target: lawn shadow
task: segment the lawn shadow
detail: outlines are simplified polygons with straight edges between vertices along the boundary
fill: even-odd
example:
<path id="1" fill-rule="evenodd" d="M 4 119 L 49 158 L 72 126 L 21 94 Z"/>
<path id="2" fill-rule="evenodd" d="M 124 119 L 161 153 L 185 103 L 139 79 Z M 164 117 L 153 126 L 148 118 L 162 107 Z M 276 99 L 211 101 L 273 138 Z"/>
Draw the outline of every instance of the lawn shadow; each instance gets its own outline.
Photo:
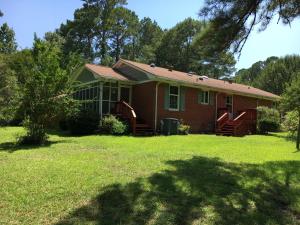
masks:
<path id="1" fill-rule="evenodd" d="M 177 225 L 200 224 L 222 224 L 226 225 L 239 224 L 298 224 L 300 220 L 300 215 L 292 206 L 300 197 L 299 183 L 300 163 L 295 161 L 277 162 L 271 162 L 260 165 L 227 163 L 214 158 L 196 157 L 189 160 L 179 160 L 165 162 L 174 168 L 154 174 L 148 178 L 141 178 L 131 183 L 124 185 L 117 183 L 101 189 L 98 195 L 86 205 L 76 209 L 55 225 L 82 224 L 113 225 L 118 224 L 128 225 L 135 224 L 144 225 L 148 224 Z"/>
<path id="2" fill-rule="evenodd" d="M 52 145 L 61 143 L 65 143 L 68 141 L 62 140 L 58 141 L 47 141 L 45 144 L 41 145 L 25 145 L 19 144 L 16 142 L 8 142 L 0 143 L 0 153 L 1 151 L 4 152 L 13 153 L 20 150 L 31 150 L 43 148 L 49 147 Z"/>
<path id="3" fill-rule="evenodd" d="M 283 133 L 269 133 L 265 135 L 268 136 L 272 136 L 274 137 L 283 139 L 290 142 L 296 142 L 296 137 L 293 137 L 287 134 Z"/>

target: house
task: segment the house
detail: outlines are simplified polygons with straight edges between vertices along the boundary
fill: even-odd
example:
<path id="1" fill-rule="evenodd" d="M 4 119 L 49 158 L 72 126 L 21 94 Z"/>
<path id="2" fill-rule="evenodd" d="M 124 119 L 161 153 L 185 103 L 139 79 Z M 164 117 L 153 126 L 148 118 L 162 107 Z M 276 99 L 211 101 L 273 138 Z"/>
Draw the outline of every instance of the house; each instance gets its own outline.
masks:
<path id="1" fill-rule="evenodd" d="M 265 106 L 272 107 L 280 97 L 271 93 L 249 86 L 210 78 L 192 73 L 186 73 L 164 68 L 157 67 L 153 64 L 149 65 L 121 59 L 111 68 L 97 65 L 87 64 L 76 74 L 75 79 L 81 83 L 80 90 L 74 94 L 75 98 L 81 100 L 86 100 L 83 107 L 96 111 L 102 117 L 109 114 L 116 114 L 124 118 L 129 120 L 133 134 L 149 131 L 159 131 L 162 119 L 167 118 L 176 118 L 191 126 L 191 132 L 196 133 L 216 132 L 220 134 L 229 135 L 242 135 L 250 133 L 255 133 L 256 128 L 256 108 L 259 106 Z"/>

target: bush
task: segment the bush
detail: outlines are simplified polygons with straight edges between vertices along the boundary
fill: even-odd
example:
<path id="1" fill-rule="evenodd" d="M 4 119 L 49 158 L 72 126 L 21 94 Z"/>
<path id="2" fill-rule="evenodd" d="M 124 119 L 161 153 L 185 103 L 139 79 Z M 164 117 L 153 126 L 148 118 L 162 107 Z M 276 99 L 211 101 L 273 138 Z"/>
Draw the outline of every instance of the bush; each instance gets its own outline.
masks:
<path id="1" fill-rule="evenodd" d="M 122 135 L 122 134 L 126 133 L 127 129 L 127 127 L 122 121 L 118 120 L 115 116 L 111 115 L 106 117 L 105 117 L 101 120 L 100 125 L 100 132 L 104 134 L 118 135 Z"/>
<path id="2" fill-rule="evenodd" d="M 259 133 L 264 134 L 268 133 L 269 132 L 275 132 L 279 131 L 280 125 L 280 114 L 278 110 L 266 107 L 258 107 L 257 110 L 257 128 Z"/>
<path id="3" fill-rule="evenodd" d="M 259 133 L 263 134 L 267 134 L 269 132 L 275 132 L 279 131 L 279 127 L 280 127 L 279 123 L 275 122 L 277 121 L 265 120 L 259 120 L 258 123 L 258 129 Z"/>
<path id="4" fill-rule="evenodd" d="M 298 111 L 292 111 L 287 113 L 281 126 L 283 130 L 289 132 L 289 136 L 295 138 L 297 133 L 298 127 L 299 116 L 297 112 Z"/>
<path id="5" fill-rule="evenodd" d="M 84 110 L 80 112 L 79 113 L 72 116 L 68 120 L 68 128 L 70 129 L 70 133 L 74 135 L 86 135 L 95 133 L 98 128 L 99 120 L 99 116 L 96 112 L 85 110 Z"/>
<path id="6" fill-rule="evenodd" d="M 18 141 L 19 144 L 22 145 L 42 145 L 46 143 L 48 139 L 48 135 L 46 133 L 45 127 L 41 124 L 36 124 L 36 123 L 32 121 L 27 117 L 23 122 L 23 126 L 25 127 L 27 131 L 25 136 L 21 136 Z"/>
<path id="7" fill-rule="evenodd" d="M 190 126 L 189 125 L 181 124 L 180 124 L 178 128 L 180 134 L 187 135 L 189 134 L 190 130 Z"/>

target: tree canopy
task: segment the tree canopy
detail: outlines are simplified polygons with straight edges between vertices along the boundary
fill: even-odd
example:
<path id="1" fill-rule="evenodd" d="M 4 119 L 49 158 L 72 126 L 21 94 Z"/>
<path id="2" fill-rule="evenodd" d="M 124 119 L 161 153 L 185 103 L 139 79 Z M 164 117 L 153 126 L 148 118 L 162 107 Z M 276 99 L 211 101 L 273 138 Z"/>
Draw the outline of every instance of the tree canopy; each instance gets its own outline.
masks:
<path id="1" fill-rule="evenodd" d="M 296 73 L 295 73 L 293 81 L 287 87 L 284 94 L 283 93 L 282 103 L 282 107 L 287 111 L 296 111 L 298 115 L 298 130 L 297 141 L 296 146 L 299 151 L 300 145 L 300 72 Z"/>
<path id="2" fill-rule="evenodd" d="M 230 76 L 234 70 L 235 61 L 233 56 L 231 54 L 224 52 L 215 56 L 206 55 L 198 45 L 199 37 L 209 25 L 203 22 L 189 18 L 179 23 L 174 27 L 166 32 L 156 52 L 157 57 L 156 59 L 158 65 L 166 67 L 171 66 L 175 69 L 188 72 L 190 71 L 216 78 Z"/>
<path id="3" fill-rule="evenodd" d="M 249 85 L 271 92 L 275 94 L 280 95 L 284 92 L 286 85 L 291 83 L 294 78 L 296 72 L 300 71 L 300 56 L 295 55 L 286 56 L 281 58 L 275 57 L 270 57 L 264 61 L 259 61 L 255 63 L 248 69 L 244 69 L 240 70 L 236 73 L 235 80 L 236 82 Z"/>
<path id="4" fill-rule="evenodd" d="M 15 34 L 13 30 L 9 27 L 7 23 L 4 23 L 0 28 L 0 53 L 6 54 L 10 54 L 16 51 L 17 47 L 17 45 L 15 39 Z"/>
<path id="5" fill-rule="evenodd" d="M 260 31 L 264 31 L 273 19 L 276 18 L 284 24 L 290 24 L 294 19 L 300 15 L 300 2 L 297 0 L 205 0 L 205 6 L 200 11 L 199 15 L 210 20 L 211 25 L 202 37 L 201 41 L 203 44 L 211 42 L 210 48 L 206 48 L 207 52 L 215 53 L 216 52 L 221 52 L 232 47 L 233 52 L 238 52 L 240 53 L 251 32 L 257 25 Z"/>

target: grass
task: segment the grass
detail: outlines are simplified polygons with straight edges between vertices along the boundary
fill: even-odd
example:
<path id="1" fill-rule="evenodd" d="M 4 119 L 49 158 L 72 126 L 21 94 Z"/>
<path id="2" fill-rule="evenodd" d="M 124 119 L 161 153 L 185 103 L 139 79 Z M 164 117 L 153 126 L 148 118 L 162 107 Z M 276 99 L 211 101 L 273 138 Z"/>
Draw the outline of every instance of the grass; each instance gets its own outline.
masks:
<path id="1" fill-rule="evenodd" d="M 50 142 L 47 146 L 35 148 L 31 147 L 22 147 L 14 145 L 16 135 L 24 131 L 20 128 L 0 128 L 0 224 L 96 224 L 100 225 L 131 224 L 141 225 L 146 224 L 181 225 L 194 224 L 300 224 L 300 153 L 295 151 L 294 143 L 286 140 L 284 134 L 275 134 L 267 136 L 248 136 L 243 138 L 225 137 L 218 137 L 211 135 L 198 135 L 144 138 L 100 136 L 72 137 L 56 134 L 50 135 Z"/>

